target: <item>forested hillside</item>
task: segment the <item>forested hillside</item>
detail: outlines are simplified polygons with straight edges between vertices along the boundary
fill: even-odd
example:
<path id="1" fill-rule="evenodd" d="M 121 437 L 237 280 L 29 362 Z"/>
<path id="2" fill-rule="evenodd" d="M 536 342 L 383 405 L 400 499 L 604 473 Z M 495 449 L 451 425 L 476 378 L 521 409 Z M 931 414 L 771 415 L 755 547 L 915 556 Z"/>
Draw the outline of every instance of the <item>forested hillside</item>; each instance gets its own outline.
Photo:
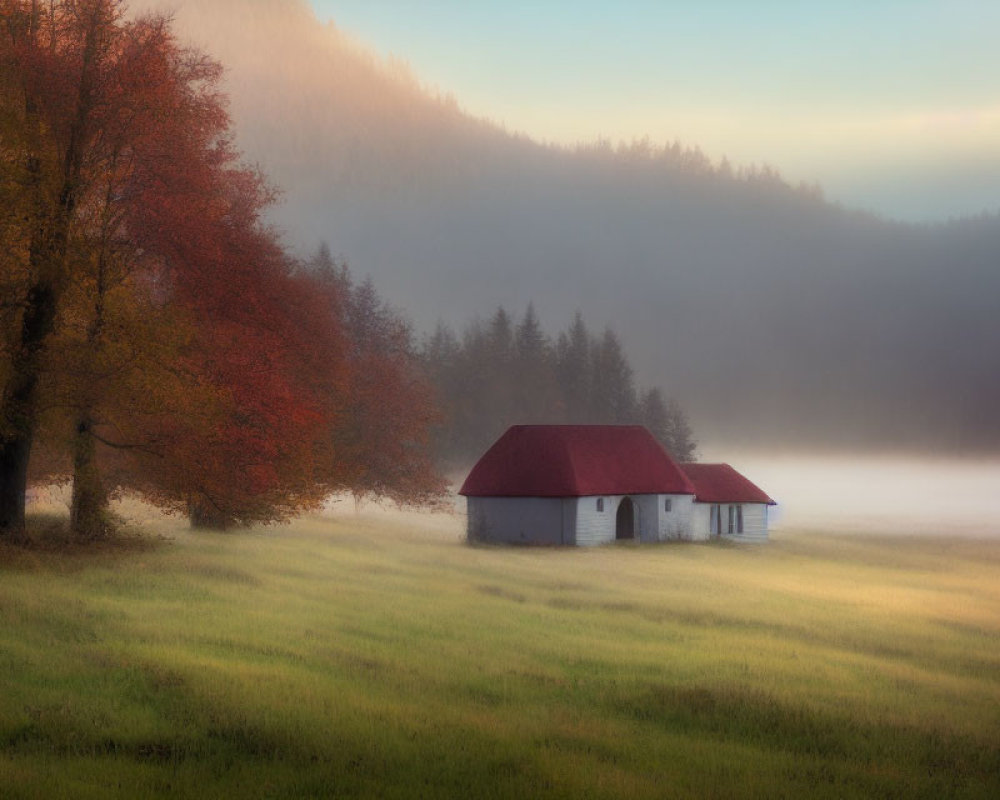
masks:
<path id="1" fill-rule="evenodd" d="M 829 204 L 818 187 L 788 186 L 774 169 L 709 162 L 694 146 L 645 142 L 560 148 L 539 143 L 463 114 L 458 101 L 425 88 L 400 64 L 377 58 L 336 27 L 318 22 L 304 2 L 204 0 L 176 3 L 178 28 L 224 60 L 241 145 L 284 187 L 283 201 L 271 215 L 305 253 L 326 237 L 359 275 L 371 275 L 389 300 L 412 315 L 420 331 L 431 332 L 439 319 L 459 328 L 488 308 L 534 306 L 543 318 L 568 321 L 578 309 L 597 330 L 610 325 L 627 341 L 639 381 L 669 386 L 705 437 L 736 443 L 993 449 L 999 445 L 1000 347 L 1000 220 L 993 216 L 922 227 L 880 219 Z"/>

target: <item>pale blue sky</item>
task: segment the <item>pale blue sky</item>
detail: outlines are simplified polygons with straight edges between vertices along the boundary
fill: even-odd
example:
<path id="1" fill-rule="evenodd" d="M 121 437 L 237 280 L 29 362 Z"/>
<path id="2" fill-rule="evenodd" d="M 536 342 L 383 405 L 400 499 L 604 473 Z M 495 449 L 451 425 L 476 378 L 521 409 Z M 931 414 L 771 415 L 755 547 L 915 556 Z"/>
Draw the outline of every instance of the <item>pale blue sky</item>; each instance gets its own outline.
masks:
<path id="1" fill-rule="evenodd" d="M 319 18 L 331 20 L 379 53 L 404 59 L 424 83 L 453 95 L 467 110 L 538 138 L 570 143 L 603 137 L 622 141 L 647 135 L 655 141 L 679 140 L 701 146 L 713 159 L 725 155 L 737 163 L 769 162 L 793 180 L 819 181 L 833 198 L 908 219 L 932 219 L 1000 207 L 1000 0 L 946 0 L 809 2 L 600 0 L 529 2 L 522 0 L 310 0 Z"/>

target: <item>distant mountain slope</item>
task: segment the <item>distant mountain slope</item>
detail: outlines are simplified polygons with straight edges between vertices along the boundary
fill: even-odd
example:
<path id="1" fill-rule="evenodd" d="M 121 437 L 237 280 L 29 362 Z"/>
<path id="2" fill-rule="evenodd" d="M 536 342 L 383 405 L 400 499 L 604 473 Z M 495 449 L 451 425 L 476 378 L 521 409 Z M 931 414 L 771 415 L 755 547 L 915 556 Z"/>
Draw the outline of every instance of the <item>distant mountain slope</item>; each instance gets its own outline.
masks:
<path id="1" fill-rule="evenodd" d="M 179 30 L 228 65 L 232 106 L 241 145 L 285 191 L 274 218 L 305 253 L 324 239 L 359 272 L 373 275 L 381 291 L 427 328 L 439 318 L 459 324 L 502 303 L 515 310 L 533 300 L 544 318 L 568 320 L 575 309 L 618 329 L 644 381 L 666 385 L 682 401 L 702 435 L 739 443 L 783 442 L 977 448 L 1000 448 L 1000 219 L 991 217 L 930 227 L 905 226 L 827 204 L 815 189 L 790 187 L 772 172 L 741 174 L 711 166 L 695 151 L 638 144 L 624 148 L 597 146 L 570 151 L 539 144 L 463 114 L 457 103 L 426 90 L 402 67 L 380 61 L 333 26 L 319 23 L 303 0 L 174 0 Z"/>

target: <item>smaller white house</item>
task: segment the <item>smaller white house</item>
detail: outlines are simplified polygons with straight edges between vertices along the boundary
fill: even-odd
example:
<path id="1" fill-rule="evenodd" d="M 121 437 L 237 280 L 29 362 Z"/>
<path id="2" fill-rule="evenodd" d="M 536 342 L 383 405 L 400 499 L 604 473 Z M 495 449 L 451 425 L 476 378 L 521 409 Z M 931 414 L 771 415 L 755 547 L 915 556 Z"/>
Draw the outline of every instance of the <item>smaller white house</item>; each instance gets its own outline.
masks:
<path id="1" fill-rule="evenodd" d="M 638 426 L 564 425 L 512 426 L 476 463 L 459 492 L 467 498 L 467 529 L 469 541 L 547 545 L 595 545 L 621 540 L 655 541 L 705 539 L 715 536 L 758 541 L 767 537 L 767 507 L 773 500 L 727 465 L 677 464 L 647 430 Z"/>
<path id="2" fill-rule="evenodd" d="M 695 494 L 690 527 L 694 538 L 702 539 L 717 536 L 744 541 L 766 541 L 768 537 L 768 508 L 776 503 L 762 490 L 726 463 L 682 463 L 681 467 L 694 486 Z"/>

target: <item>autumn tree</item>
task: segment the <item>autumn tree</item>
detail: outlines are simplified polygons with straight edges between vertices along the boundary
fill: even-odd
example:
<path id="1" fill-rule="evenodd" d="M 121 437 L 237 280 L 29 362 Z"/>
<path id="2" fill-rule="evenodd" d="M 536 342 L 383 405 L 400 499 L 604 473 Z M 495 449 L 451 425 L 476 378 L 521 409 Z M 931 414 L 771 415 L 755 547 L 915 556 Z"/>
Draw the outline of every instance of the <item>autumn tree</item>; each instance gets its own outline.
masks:
<path id="1" fill-rule="evenodd" d="M 29 460 L 38 422 L 40 382 L 46 345 L 50 339 L 70 271 L 69 258 L 73 229 L 81 199 L 88 188 L 93 144 L 101 137 L 96 117 L 102 107 L 102 93 L 113 79 L 105 70 L 119 27 L 120 4 L 109 0 L 48 3 L 5 0 L 0 13 L 0 63 L 3 67 L 3 145 L 6 178 L 17 186 L 22 216 L 14 225 L 5 225 L 4 262 L 7 314 L 5 381 L 0 399 L 0 532 L 13 539 L 22 536 L 24 524 L 24 500 Z"/>
<path id="2" fill-rule="evenodd" d="M 4 215 L 2 404 L 0 408 L 0 529 L 12 536 L 23 530 L 26 468 L 43 410 L 60 408 L 74 472 L 73 526 L 86 535 L 100 535 L 108 488 L 101 474 L 98 448 L 116 450 L 117 484 L 138 488 L 161 503 L 185 504 L 196 518 L 220 524 L 276 520 L 320 499 L 325 488 L 315 464 L 330 460 L 328 443 L 317 433 L 329 425 L 339 399 L 342 335 L 324 287 L 301 274 L 260 217 L 273 195 L 259 174 L 239 166 L 218 84 L 220 65 L 175 43 L 166 20 L 157 16 L 126 23 L 119 0 L 66 0 L 45 4 L 7 0 L 2 7 L 3 174 L 0 191 L 16 200 L 17 215 Z"/>
<path id="3" fill-rule="evenodd" d="M 336 460 L 326 468 L 330 485 L 350 492 L 359 504 L 363 499 L 389 499 L 401 505 L 437 504 L 446 488 L 432 458 L 430 431 L 440 417 L 431 387 L 418 362 L 411 327 L 405 317 L 380 297 L 370 277 L 356 284 L 346 264 L 336 264 L 324 243 L 309 264 L 311 276 L 334 289 L 335 311 L 345 335 L 344 385 L 328 435 Z"/>
<path id="4" fill-rule="evenodd" d="M 341 403 L 342 359 L 339 328 L 321 302 L 323 295 L 312 282 L 287 274 L 287 284 L 268 306 L 251 303 L 250 308 L 265 315 L 268 325 L 260 328 L 247 319 L 228 319 L 206 327 L 204 321 L 197 326 L 191 365 L 204 382 L 220 390 L 222 398 L 209 418 L 202 414 L 166 414 L 161 421 L 162 437 L 176 443 L 158 458 L 139 453 L 145 464 L 139 474 L 148 477 L 144 492 L 164 503 L 183 501 L 194 526 L 220 528 L 285 520 L 305 508 L 317 506 L 338 484 L 330 478 L 329 465 L 338 457 L 324 436 Z"/>
<path id="5" fill-rule="evenodd" d="M 192 341 L 191 322 L 176 305 L 159 303 L 146 291 L 145 276 L 130 269 L 126 260 L 105 245 L 83 251 L 90 257 L 77 264 L 63 297 L 42 378 L 41 442 L 49 451 L 65 452 L 72 483 L 70 526 L 79 539 L 101 538 L 111 532 L 113 526 L 107 510 L 109 495 L 131 481 L 140 451 L 161 458 L 177 446 L 163 437 L 157 421 L 165 414 L 205 416 L 212 405 L 220 406 L 217 389 L 201 381 L 182 361 Z"/>
<path id="6" fill-rule="evenodd" d="M 69 237 L 64 288 L 48 350 L 48 365 L 42 382 L 50 404 L 65 412 L 66 446 L 72 457 L 73 489 L 70 518 L 72 530 L 85 539 L 108 533 L 106 510 L 108 490 L 99 465 L 99 448 L 164 453 L 166 444 L 148 423 L 166 412 L 184 414 L 218 394 L 182 365 L 185 349 L 190 348 L 192 319 L 171 290 L 168 267 L 158 252 L 138 241 L 134 219 L 148 209 L 137 204 L 147 187 L 161 181 L 167 152 L 184 133 L 174 125 L 211 130 L 219 138 L 224 118 L 218 114 L 209 89 L 219 71 L 215 64 L 193 54 L 182 55 L 162 18 L 123 23 L 115 12 L 106 18 L 101 39 L 107 43 L 100 56 L 99 100 L 89 116 L 93 134 L 87 145 L 86 168 Z M 159 119 L 167 108 L 171 111 L 171 124 Z"/>
<path id="7" fill-rule="evenodd" d="M 342 402 L 346 365 L 337 287 L 319 281 L 292 260 L 260 217 L 271 195 L 257 174 L 236 168 L 217 169 L 212 149 L 173 155 L 166 163 L 187 165 L 185 170 L 152 183 L 143 196 L 143 214 L 131 225 L 143 247 L 159 254 L 168 268 L 172 296 L 193 320 L 193 343 L 185 362 L 205 384 L 216 387 L 224 400 L 208 426 L 199 414 L 165 415 L 160 428 L 175 445 L 160 459 L 143 459 L 152 484 L 163 499 L 183 499 L 195 524 L 218 528 L 284 519 L 303 508 L 317 505 L 333 487 L 328 466 L 334 458 L 326 433 Z M 178 194 L 189 211 L 176 217 Z M 200 163 L 202 169 L 191 182 L 189 172 Z"/>

